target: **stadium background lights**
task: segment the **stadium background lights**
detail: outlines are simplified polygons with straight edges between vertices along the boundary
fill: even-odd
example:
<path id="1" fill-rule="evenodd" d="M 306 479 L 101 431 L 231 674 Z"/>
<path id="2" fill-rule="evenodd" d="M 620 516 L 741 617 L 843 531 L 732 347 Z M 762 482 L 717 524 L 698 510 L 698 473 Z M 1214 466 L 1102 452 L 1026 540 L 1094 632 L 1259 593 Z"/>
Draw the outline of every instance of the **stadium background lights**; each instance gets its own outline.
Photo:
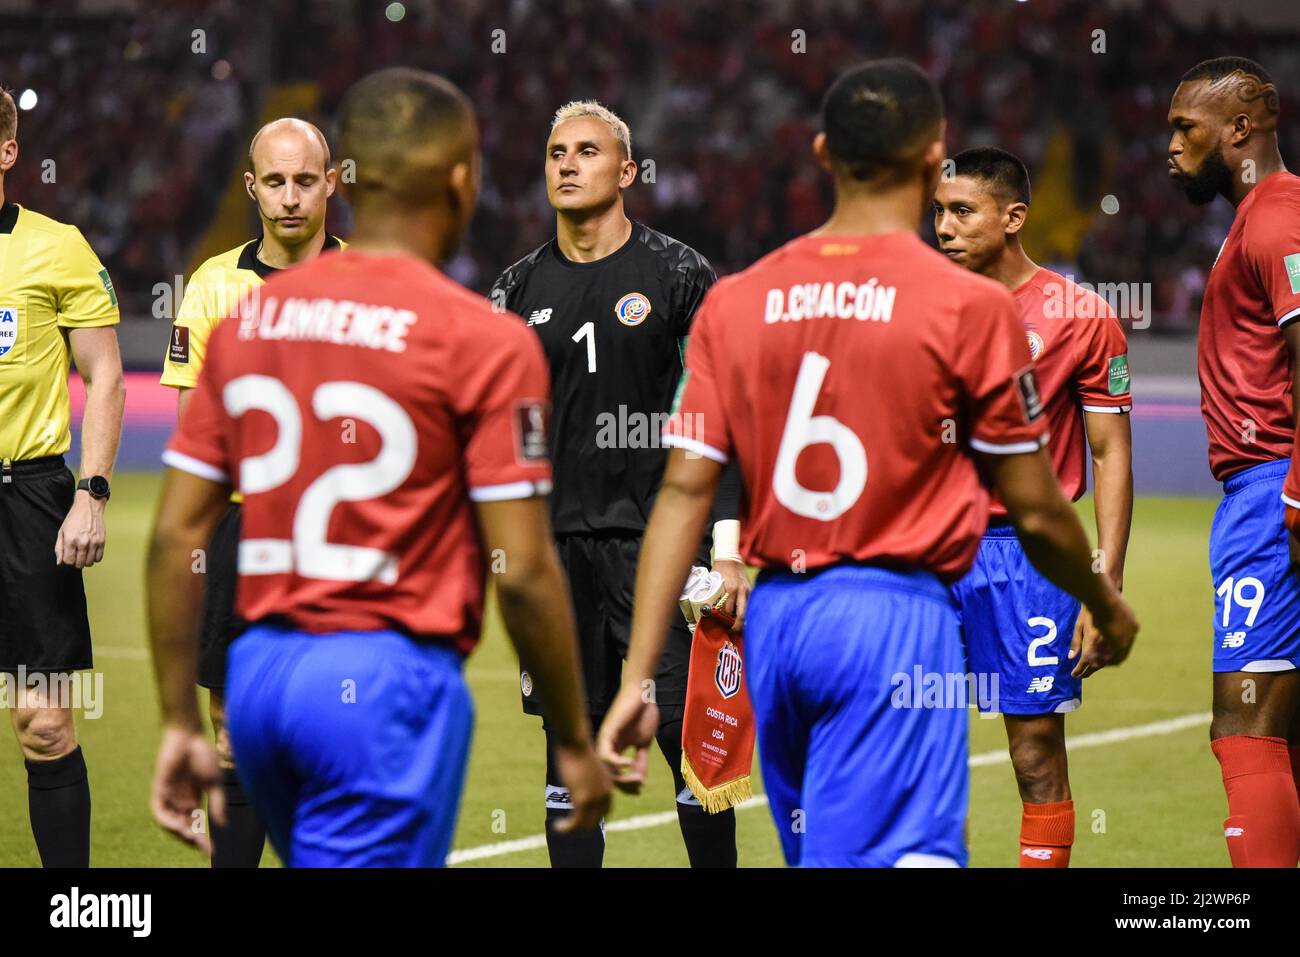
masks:
<path id="1" fill-rule="evenodd" d="M 395 23 L 400 21 L 404 18 L 406 11 L 404 4 L 399 2 L 392 2 L 385 8 L 385 14 L 388 20 Z"/>
<path id="2" fill-rule="evenodd" d="M 36 92 L 32 89 L 28 88 L 21 93 L 18 99 L 18 107 L 23 110 L 31 110 L 36 106 L 38 99 Z"/>

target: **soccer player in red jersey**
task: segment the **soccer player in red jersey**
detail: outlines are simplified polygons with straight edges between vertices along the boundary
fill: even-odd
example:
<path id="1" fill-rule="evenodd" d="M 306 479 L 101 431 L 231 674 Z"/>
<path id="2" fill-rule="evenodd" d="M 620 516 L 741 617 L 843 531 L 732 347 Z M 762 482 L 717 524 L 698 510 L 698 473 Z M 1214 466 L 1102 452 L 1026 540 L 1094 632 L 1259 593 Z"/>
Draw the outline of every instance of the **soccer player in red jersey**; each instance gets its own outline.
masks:
<path id="1" fill-rule="evenodd" d="M 205 790 L 216 818 L 220 811 L 218 764 L 201 728 L 194 689 L 200 580 L 191 573 L 191 551 L 206 545 L 234 482 L 244 494 L 237 611 L 252 626 L 231 646 L 227 677 L 229 731 L 241 776 L 281 858 L 291 866 L 434 865 L 443 863 L 451 841 L 469 747 L 473 711 L 461 664 L 480 637 L 486 553 L 505 556 L 497 584 L 502 614 L 525 666 L 545 682 L 547 716 L 558 737 L 560 773 L 573 796 L 574 812 L 565 827 L 594 827 L 609 806 L 609 777 L 592 750 L 577 667 L 573 617 L 546 516 L 550 471 L 545 444 L 546 369 L 541 351 L 527 327 L 451 281 L 431 265 L 447 257 L 467 227 L 478 191 L 477 126 L 469 103 L 451 83 L 421 71 L 391 68 L 362 79 L 345 97 L 339 115 L 342 154 L 356 161 L 356 183 L 345 186 L 356 216 L 349 255 L 328 254 L 271 278 L 213 333 L 203 371 L 164 458 L 167 468 L 149 559 L 149 616 L 165 726 L 151 802 L 156 819 L 191 844 L 208 844 L 191 826 Z"/>
<path id="2" fill-rule="evenodd" d="M 1214 621 L 1212 749 L 1221 766 L 1228 803 L 1224 832 L 1233 866 L 1295 866 L 1300 858 L 1300 799 L 1296 796 L 1300 727 L 1300 547 L 1285 531 L 1283 491 L 1294 446 L 1296 398 L 1300 385 L 1300 178 L 1286 171 L 1278 147 L 1279 94 L 1266 70 L 1247 58 L 1225 57 L 1199 63 L 1183 76 L 1170 105 L 1169 173 L 1195 205 L 1205 205 L 1222 195 L 1236 207 L 1235 220 L 1207 277 L 1198 336 L 1198 367 L 1211 470 L 1226 492 L 1211 530 L 1210 561 L 1216 604 Z M 1289 497 L 1296 501 L 1300 486 L 1292 477 Z"/>
<path id="3" fill-rule="evenodd" d="M 1031 205 L 1029 175 L 1022 161 L 1004 150 L 982 146 L 954 156 L 952 174 L 940 183 L 934 198 L 935 229 L 942 250 L 957 264 L 1000 282 L 1013 293 L 1024 326 L 1043 403 L 1053 467 L 1067 497 L 1077 501 L 1086 491 L 1086 447 L 1093 456 L 1099 560 L 1116 588 L 1121 588 L 1133 504 L 1128 360 L 1123 330 L 1106 300 L 1030 260 L 1018 239 Z M 995 701 L 978 701 L 981 711 L 1002 712 L 1022 805 L 1019 860 L 1022 867 L 1067 867 L 1076 828 L 1065 744 L 1065 714 L 1081 705 L 1083 676 L 1074 662 L 1085 643 L 1097 640 L 1097 630 L 1076 599 L 1033 570 L 1000 501 L 993 500 L 989 524 L 972 569 L 955 587 L 971 671 L 999 677 Z"/>
<path id="4" fill-rule="evenodd" d="M 826 94 L 813 154 L 835 180 L 836 208 L 827 224 L 713 286 L 702 304 L 688 349 L 686 386 L 664 440 L 674 447 L 645 538 L 639 567 L 632 644 L 621 690 L 600 732 L 599 751 L 628 790 L 640 786 L 656 724 L 655 705 L 642 700 L 641 682 L 654 673 L 656 659 L 725 461 L 736 458 L 743 478 L 742 553 L 762 570 L 749 602 L 745 629 L 746 673 L 758 727 L 764 784 L 788 863 L 806 866 L 963 865 L 967 787 L 967 678 L 957 616 L 948 586 L 971 566 L 990 504 L 976 467 L 982 458 L 1031 558 L 1051 580 L 1085 601 L 1103 637 L 1080 656 L 1088 670 L 1123 659 L 1137 630 L 1132 613 L 1109 578 L 1092 572 L 1089 541 L 1053 474 L 1029 348 L 1011 295 L 998 283 L 956 267 L 919 239 L 918 223 L 933 197 L 944 156 L 942 103 L 924 72 L 905 60 L 864 63 L 839 78 Z"/>

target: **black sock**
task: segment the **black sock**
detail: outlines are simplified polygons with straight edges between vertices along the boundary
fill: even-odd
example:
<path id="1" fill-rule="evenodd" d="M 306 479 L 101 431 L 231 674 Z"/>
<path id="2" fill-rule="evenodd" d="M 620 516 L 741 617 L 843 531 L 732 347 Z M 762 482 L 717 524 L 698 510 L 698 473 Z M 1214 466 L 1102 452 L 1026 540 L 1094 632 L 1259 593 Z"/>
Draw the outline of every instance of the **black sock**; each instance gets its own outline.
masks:
<path id="1" fill-rule="evenodd" d="M 222 789 L 225 800 L 226 825 L 222 826 L 212 823 L 212 868 L 255 868 L 259 866 L 266 839 L 266 832 L 249 800 L 235 768 L 223 769 Z"/>
<path id="2" fill-rule="evenodd" d="M 82 750 L 80 746 L 62 758 L 51 761 L 25 761 L 28 777 L 30 823 L 43 866 L 49 868 L 87 868 L 90 862 L 90 830 L 91 804 L 87 771 Z"/>
<path id="3" fill-rule="evenodd" d="M 681 772 L 681 750 L 682 718 L 677 718 L 661 726 L 657 735 L 658 746 L 671 766 L 677 797 L 676 806 L 680 828 L 692 868 L 736 868 L 737 862 L 735 810 L 731 809 L 715 814 L 708 813 L 689 791 Z"/>
<path id="4" fill-rule="evenodd" d="M 552 868 L 602 868 L 605 844 L 603 820 L 600 828 L 589 831 L 579 831 L 564 833 L 555 831 L 554 827 L 557 822 L 568 817 L 572 811 L 567 788 L 559 782 L 560 778 L 556 769 L 549 734 L 547 740 L 546 833 L 547 847 Z"/>

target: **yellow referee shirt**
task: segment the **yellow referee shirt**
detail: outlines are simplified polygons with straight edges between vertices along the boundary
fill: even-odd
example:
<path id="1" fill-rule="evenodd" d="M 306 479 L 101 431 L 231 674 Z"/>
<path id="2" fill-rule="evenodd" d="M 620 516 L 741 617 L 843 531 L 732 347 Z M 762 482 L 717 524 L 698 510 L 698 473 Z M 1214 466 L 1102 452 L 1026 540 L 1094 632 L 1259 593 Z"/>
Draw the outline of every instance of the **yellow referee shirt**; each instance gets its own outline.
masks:
<path id="1" fill-rule="evenodd" d="M 109 275 L 78 229 L 7 201 L 0 208 L 0 457 L 19 461 L 67 453 L 71 443 L 68 380 L 71 358 L 65 330 L 118 324 L 118 303 Z"/>
<path id="2" fill-rule="evenodd" d="M 194 388 L 206 354 L 206 344 L 213 329 L 231 313 L 247 290 L 259 286 L 278 269 L 260 261 L 256 256 L 261 240 L 257 239 L 206 260 L 191 276 L 173 326 L 160 383 L 177 388 Z M 346 247 L 336 238 L 327 234 L 322 252 Z"/>

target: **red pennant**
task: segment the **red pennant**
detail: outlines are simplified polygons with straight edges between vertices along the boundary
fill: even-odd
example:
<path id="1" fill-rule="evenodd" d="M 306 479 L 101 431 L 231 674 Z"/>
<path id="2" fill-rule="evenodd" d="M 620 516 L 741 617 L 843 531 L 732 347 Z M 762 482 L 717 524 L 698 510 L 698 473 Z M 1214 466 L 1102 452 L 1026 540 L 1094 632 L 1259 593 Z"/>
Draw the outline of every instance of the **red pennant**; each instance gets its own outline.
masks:
<path id="1" fill-rule="evenodd" d="M 696 626 L 692 645 L 683 728 L 682 773 L 692 792 L 709 813 L 718 813 L 750 798 L 752 794 L 750 779 L 755 740 L 754 716 L 744 679 L 742 638 L 730 631 L 735 619 L 718 609 L 704 608 Z"/>

